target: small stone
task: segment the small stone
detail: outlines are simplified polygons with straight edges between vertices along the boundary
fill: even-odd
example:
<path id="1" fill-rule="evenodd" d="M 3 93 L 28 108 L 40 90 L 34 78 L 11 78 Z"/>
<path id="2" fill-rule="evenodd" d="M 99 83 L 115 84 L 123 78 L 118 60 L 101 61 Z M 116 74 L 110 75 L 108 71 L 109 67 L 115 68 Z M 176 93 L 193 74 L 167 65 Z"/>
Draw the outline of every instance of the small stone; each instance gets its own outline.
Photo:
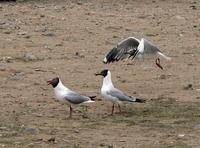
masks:
<path id="1" fill-rule="evenodd" d="M 181 37 L 185 36 L 183 34 L 179 34 L 180 38 Z"/>
<path id="2" fill-rule="evenodd" d="M 35 61 L 39 59 L 34 55 L 31 53 L 27 53 L 23 56 L 25 57 L 23 58 L 25 62 L 31 61 Z"/>
<path id="3" fill-rule="evenodd" d="M 191 5 L 190 8 L 193 8 L 191 9 L 196 10 L 197 9 L 195 5 Z"/>
<path id="4" fill-rule="evenodd" d="M 193 90 L 193 85 L 191 84 L 187 84 L 186 87 L 185 85 L 183 89 L 186 90 Z"/>
<path id="5" fill-rule="evenodd" d="M 124 30 L 129 32 L 133 30 L 129 28 L 128 28 L 127 28 Z"/>
<path id="6" fill-rule="evenodd" d="M 76 52 L 75 55 L 78 56 L 79 56 L 79 52 Z"/>
<path id="7" fill-rule="evenodd" d="M 43 33 L 42 35 L 50 37 L 51 37 L 56 35 L 52 32 L 47 32 L 49 33 Z"/>
<path id="8" fill-rule="evenodd" d="M 0 71 L 6 71 L 7 69 L 3 67 L 0 67 Z"/>
<path id="9" fill-rule="evenodd" d="M 100 143 L 100 146 L 103 147 L 106 145 L 104 143 Z"/>
<path id="10" fill-rule="evenodd" d="M 0 130 L 4 130 L 8 128 L 6 127 L 0 127 Z"/>
<path id="11" fill-rule="evenodd" d="M 166 75 L 162 74 L 161 76 L 160 74 L 160 79 L 166 79 Z"/>
<path id="12" fill-rule="evenodd" d="M 63 16 L 61 19 L 62 21 L 66 20 Z"/>
<path id="13" fill-rule="evenodd" d="M 4 56 L 6 57 L 2 57 L 2 61 L 6 63 L 9 63 L 14 59 L 10 56 Z"/>
<path id="14" fill-rule="evenodd" d="M 179 139 L 180 138 L 182 138 L 186 135 L 184 134 L 178 134 Z"/>
<path id="15" fill-rule="evenodd" d="M 176 17 L 178 20 L 185 19 L 184 17 L 177 15 Z"/>
<path id="16" fill-rule="evenodd" d="M 11 34 L 11 31 L 7 31 L 9 30 L 2 32 L 5 34 Z"/>
<path id="17" fill-rule="evenodd" d="M 28 127 L 25 129 L 25 133 L 26 132 L 30 134 L 35 134 L 39 133 L 39 129 L 37 128 L 32 127 Z"/>
<path id="18" fill-rule="evenodd" d="M 54 46 L 63 46 L 63 44 L 61 43 L 59 43 Z"/>
<path id="19" fill-rule="evenodd" d="M 0 25 L 3 25 L 7 23 L 3 21 L 0 21 Z"/>
<path id="20" fill-rule="evenodd" d="M 6 81 L 7 80 L 13 81 L 22 80 L 22 77 L 18 75 L 14 75 L 14 76 L 7 77 Z"/>
<path id="21" fill-rule="evenodd" d="M 107 148 L 114 148 L 112 144 L 111 144 L 107 146 L 109 147 Z"/>
<path id="22" fill-rule="evenodd" d="M 30 37 L 31 36 L 28 35 L 24 36 L 24 38 L 29 39 Z"/>
<path id="23" fill-rule="evenodd" d="M 77 1 L 77 5 L 82 5 L 82 2 L 79 1 L 78 3 Z"/>
<path id="24" fill-rule="evenodd" d="M 77 130 L 74 130 L 75 133 L 81 133 Z"/>
<path id="25" fill-rule="evenodd" d="M 19 32 L 18 35 L 26 35 L 28 33 L 26 32 Z"/>
<path id="26" fill-rule="evenodd" d="M 155 33 L 157 34 L 151 33 L 147 33 L 146 36 L 158 36 L 160 34 Z"/>
<path id="27" fill-rule="evenodd" d="M 199 96 L 197 97 L 196 98 L 196 99 L 200 99 L 200 96 Z"/>
<path id="28" fill-rule="evenodd" d="M 113 38 L 118 38 L 118 36 L 117 35 L 113 35 Z"/>
<path id="29" fill-rule="evenodd" d="M 49 142 L 55 142 L 55 137 L 52 137 L 47 140 Z"/>
<path id="30" fill-rule="evenodd" d="M 41 14 L 40 17 L 45 17 L 45 15 L 43 14 Z"/>
<path id="31" fill-rule="evenodd" d="M 1 147 L 5 147 L 7 145 L 3 144 L 0 144 Z"/>
<path id="32" fill-rule="evenodd" d="M 126 80 L 121 80 L 122 83 L 126 83 L 128 81 Z"/>
<path id="33" fill-rule="evenodd" d="M 37 113 L 32 114 L 35 115 L 37 117 L 42 117 L 44 115 Z"/>

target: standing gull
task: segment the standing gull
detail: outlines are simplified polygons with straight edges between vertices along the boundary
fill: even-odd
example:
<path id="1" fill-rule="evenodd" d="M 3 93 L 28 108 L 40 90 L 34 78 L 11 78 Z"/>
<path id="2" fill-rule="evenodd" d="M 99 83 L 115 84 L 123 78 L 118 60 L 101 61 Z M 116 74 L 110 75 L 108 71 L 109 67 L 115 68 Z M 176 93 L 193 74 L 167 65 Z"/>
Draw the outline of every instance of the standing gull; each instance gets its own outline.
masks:
<path id="1" fill-rule="evenodd" d="M 114 47 L 106 56 L 103 61 L 105 64 L 121 60 L 132 57 L 133 60 L 135 57 L 142 58 L 149 58 L 147 57 L 153 58 L 153 56 L 156 60 L 155 59 L 156 64 L 159 68 L 163 69 L 163 68 L 160 63 L 160 57 L 164 58 L 165 59 L 170 60 L 171 58 L 165 55 L 155 46 L 150 42 L 143 38 L 140 40 L 134 37 L 130 37 L 126 39 L 117 44 L 117 47 Z"/>
<path id="2" fill-rule="evenodd" d="M 125 102 L 128 103 L 132 103 L 136 102 L 141 103 L 145 102 L 145 100 L 139 99 L 135 97 L 126 95 L 125 93 L 118 89 L 114 87 L 111 79 L 111 72 L 108 70 L 106 69 L 102 71 L 99 73 L 94 74 L 97 75 L 102 75 L 104 77 L 103 82 L 102 89 L 101 87 L 101 92 L 102 96 L 106 98 L 107 99 L 112 102 L 113 106 L 112 104 L 112 110 L 111 115 L 113 115 L 114 109 L 114 105 L 117 104 L 118 104 L 119 111 L 121 112 L 120 104 L 125 103 Z"/>
<path id="3" fill-rule="evenodd" d="M 63 103 L 67 103 L 69 105 L 70 109 L 70 114 L 69 118 L 73 117 L 72 116 L 72 114 L 73 108 L 71 108 L 81 104 L 88 103 L 92 103 L 95 101 L 91 100 L 97 96 L 87 97 L 88 96 L 83 96 L 69 89 L 65 86 L 62 84 L 61 80 L 57 77 L 51 80 L 47 81 L 48 85 L 52 84 L 51 85 L 53 86 L 56 98 L 57 99 L 61 102 Z"/>

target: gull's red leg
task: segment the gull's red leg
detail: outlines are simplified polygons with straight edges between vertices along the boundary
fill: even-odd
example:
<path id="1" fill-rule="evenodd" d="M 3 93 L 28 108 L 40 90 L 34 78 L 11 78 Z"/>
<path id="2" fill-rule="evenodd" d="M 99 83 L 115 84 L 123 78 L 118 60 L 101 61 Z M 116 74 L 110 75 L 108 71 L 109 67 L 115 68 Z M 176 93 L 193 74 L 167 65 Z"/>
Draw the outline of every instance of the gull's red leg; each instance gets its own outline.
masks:
<path id="1" fill-rule="evenodd" d="M 113 115 L 114 109 L 114 103 L 112 106 L 112 111 L 111 115 Z"/>
<path id="2" fill-rule="evenodd" d="M 160 59 L 158 57 L 156 60 L 156 64 L 159 68 L 163 70 L 163 68 L 160 64 Z"/>
<path id="3" fill-rule="evenodd" d="M 73 110 L 70 104 L 70 114 L 69 118 L 72 118 L 72 112 Z"/>
<path id="4" fill-rule="evenodd" d="M 121 108 L 119 104 L 118 105 L 119 111 L 121 114 Z"/>

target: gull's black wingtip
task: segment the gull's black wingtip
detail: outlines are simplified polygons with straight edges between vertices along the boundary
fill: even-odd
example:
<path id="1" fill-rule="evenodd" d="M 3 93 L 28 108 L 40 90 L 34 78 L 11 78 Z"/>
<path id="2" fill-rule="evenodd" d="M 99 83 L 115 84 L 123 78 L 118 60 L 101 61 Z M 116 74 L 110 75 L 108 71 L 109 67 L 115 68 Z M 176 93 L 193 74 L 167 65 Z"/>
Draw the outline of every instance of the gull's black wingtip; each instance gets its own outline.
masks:
<path id="1" fill-rule="evenodd" d="M 89 98 L 93 101 L 95 101 L 95 99 L 93 99 L 97 97 L 95 96 L 89 96 Z"/>
<path id="2" fill-rule="evenodd" d="M 143 99 L 136 98 L 135 102 L 141 103 L 145 103 L 147 101 Z"/>
<path id="3" fill-rule="evenodd" d="M 105 57 L 103 61 L 104 64 L 108 64 L 113 62 L 116 61 L 116 56 L 118 52 L 116 47 L 114 47 Z"/>

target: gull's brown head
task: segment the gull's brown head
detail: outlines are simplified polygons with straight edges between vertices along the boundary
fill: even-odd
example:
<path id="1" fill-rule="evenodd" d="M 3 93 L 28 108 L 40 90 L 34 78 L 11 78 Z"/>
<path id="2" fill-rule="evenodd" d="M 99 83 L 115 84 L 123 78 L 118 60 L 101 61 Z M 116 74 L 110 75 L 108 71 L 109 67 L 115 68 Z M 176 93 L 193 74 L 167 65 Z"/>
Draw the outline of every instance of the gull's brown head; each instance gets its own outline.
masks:
<path id="1" fill-rule="evenodd" d="M 57 77 L 55 78 L 54 78 L 51 80 L 47 81 L 48 85 L 52 84 L 51 85 L 55 88 L 58 84 L 59 82 L 59 78 Z"/>

